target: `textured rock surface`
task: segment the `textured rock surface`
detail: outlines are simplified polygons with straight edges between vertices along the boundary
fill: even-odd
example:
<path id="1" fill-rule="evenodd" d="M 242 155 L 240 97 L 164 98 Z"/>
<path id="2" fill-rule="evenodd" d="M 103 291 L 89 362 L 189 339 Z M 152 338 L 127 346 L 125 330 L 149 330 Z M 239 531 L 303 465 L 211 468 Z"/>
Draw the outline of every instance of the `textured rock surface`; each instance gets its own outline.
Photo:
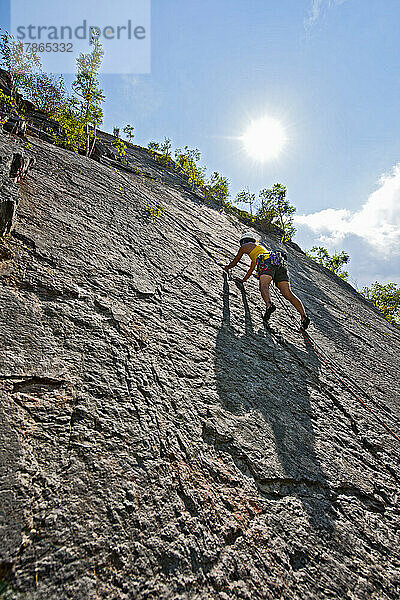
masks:
<path id="1" fill-rule="evenodd" d="M 15 153 L 7 151 L 0 155 L 0 236 L 3 236 L 9 233 L 12 227 L 19 199 L 19 192 L 18 187 L 15 182 L 15 178 L 12 169 Z"/>
<path id="2" fill-rule="evenodd" d="M 0 136 L 2 165 L 21 150 L 37 160 L 33 171 L 17 186 L 8 182 L 5 169 L 0 184 L 20 187 L 17 220 L 1 263 L 0 446 L 0 588 L 5 598 L 55 599 L 228 599 L 312 598 L 381 599 L 399 598 L 399 443 L 356 401 L 309 348 L 281 305 L 272 318 L 270 332 L 263 329 L 256 281 L 249 281 L 243 293 L 225 279 L 221 268 L 234 254 L 243 225 L 204 204 L 178 177 L 159 168 L 143 149 L 130 148 L 125 167 L 104 154 L 100 163 L 66 152 L 37 139 L 19 140 Z M 312 262 L 294 245 L 288 249 L 293 288 L 301 296 L 313 320 L 311 335 L 369 396 L 359 395 L 397 431 L 399 419 L 399 333 L 348 285 Z M 157 202 L 165 211 L 153 220 L 145 206 Z M 264 243 L 278 245 L 276 238 L 263 236 Z"/>

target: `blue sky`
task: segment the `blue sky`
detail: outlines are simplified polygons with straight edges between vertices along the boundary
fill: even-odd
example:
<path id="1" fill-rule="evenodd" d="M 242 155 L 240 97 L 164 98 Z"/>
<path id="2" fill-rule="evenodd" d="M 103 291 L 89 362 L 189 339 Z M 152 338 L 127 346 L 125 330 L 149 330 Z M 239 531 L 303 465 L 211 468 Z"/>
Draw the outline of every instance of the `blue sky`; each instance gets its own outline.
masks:
<path id="1" fill-rule="evenodd" d="M 170 137 L 175 148 L 187 145 L 201 149 L 203 163 L 211 174 L 215 169 L 230 179 L 232 196 L 247 186 L 254 192 L 279 182 L 287 186 L 289 199 L 297 206 L 298 233 L 295 239 L 304 249 L 321 242 L 331 250 L 347 250 L 351 256 L 349 267 L 351 281 L 361 286 L 375 280 L 400 282 L 400 167 L 400 75 L 400 43 L 398 37 L 400 2 L 395 0 L 172 0 L 151 0 L 151 73 L 144 75 L 105 75 L 100 78 L 106 94 L 104 129 L 111 131 L 114 126 L 134 125 L 138 145 Z M 251 120 L 265 115 L 276 117 L 285 127 L 289 141 L 278 158 L 262 164 L 254 162 L 244 151 L 239 139 Z M 0 11 L 1 24 L 8 24 L 4 6 Z"/>

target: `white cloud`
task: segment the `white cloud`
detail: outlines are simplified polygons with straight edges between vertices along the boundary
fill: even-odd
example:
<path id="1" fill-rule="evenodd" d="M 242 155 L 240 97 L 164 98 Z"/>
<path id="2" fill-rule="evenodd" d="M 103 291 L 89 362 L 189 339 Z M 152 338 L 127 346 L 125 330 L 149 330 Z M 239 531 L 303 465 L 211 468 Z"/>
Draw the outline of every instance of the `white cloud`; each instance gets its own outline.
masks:
<path id="1" fill-rule="evenodd" d="M 312 6 L 309 12 L 308 18 L 305 21 L 305 26 L 309 28 L 317 21 L 320 15 L 321 8 L 323 1 L 324 0 L 313 0 Z"/>
<path id="2" fill-rule="evenodd" d="M 353 212 L 346 209 L 327 209 L 307 215 L 299 215 L 295 217 L 295 222 L 312 230 L 315 234 L 319 234 L 319 242 L 329 247 L 333 247 L 339 243 L 343 245 L 351 237 L 356 236 L 368 245 L 371 250 L 377 251 L 386 258 L 393 257 L 400 254 L 400 162 L 394 166 L 390 174 L 381 175 L 378 189 L 371 193 L 367 200 L 358 211 Z"/>
<path id="3" fill-rule="evenodd" d="M 304 23 L 306 30 L 310 30 L 312 27 L 319 19 L 326 10 L 334 6 L 342 4 L 348 0 L 312 0 L 312 5 L 309 11 L 308 17 L 305 19 Z"/>

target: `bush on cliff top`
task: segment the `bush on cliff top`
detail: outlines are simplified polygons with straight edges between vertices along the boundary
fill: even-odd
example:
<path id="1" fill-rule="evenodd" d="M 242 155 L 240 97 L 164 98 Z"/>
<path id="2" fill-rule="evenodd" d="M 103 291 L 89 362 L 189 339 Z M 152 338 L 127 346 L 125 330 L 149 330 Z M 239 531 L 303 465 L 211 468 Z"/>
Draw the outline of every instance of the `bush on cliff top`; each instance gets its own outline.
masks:
<path id="1" fill-rule="evenodd" d="M 10 96 L 8 101 L 1 97 L 2 105 L 8 113 L 20 115 L 17 111 L 23 103 L 21 93 L 39 110 L 55 121 L 55 125 L 50 129 L 56 144 L 76 152 L 84 152 L 88 157 L 93 149 L 96 136 L 96 128 L 102 123 L 103 117 L 102 103 L 105 99 L 103 90 L 99 86 L 98 75 L 104 52 L 97 35 L 93 32 L 90 42 L 92 48 L 90 52 L 80 54 L 77 60 L 77 69 L 75 78 L 72 84 L 72 95 L 68 96 L 62 76 L 43 73 L 40 60 L 35 52 L 26 50 L 23 44 L 15 40 L 7 31 L 0 36 L 0 65 L 8 72 L 10 79 Z"/>

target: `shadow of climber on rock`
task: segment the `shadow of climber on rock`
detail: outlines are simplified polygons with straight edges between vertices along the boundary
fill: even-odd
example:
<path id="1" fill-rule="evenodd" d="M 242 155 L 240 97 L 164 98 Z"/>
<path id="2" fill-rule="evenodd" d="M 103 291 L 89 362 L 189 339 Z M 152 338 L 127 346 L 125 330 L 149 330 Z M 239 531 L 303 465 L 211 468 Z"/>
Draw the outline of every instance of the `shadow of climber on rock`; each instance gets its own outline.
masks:
<path id="1" fill-rule="evenodd" d="M 263 473 L 258 470 L 250 470 L 260 493 L 269 498 L 296 496 L 301 501 L 310 523 L 315 528 L 323 528 L 326 532 L 334 529 L 330 498 L 330 489 L 314 448 L 313 412 L 310 402 L 310 392 L 313 378 L 318 374 L 319 362 L 314 353 L 301 350 L 288 342 L 276 331 L 268 328 L 255 333 L 244 287 L 240 287 L 245 313 L 245 335 L 237 334 L 231 324 L 228 278 L 224 273 L 223 296 L 223 313 L 221 326 L 217 335 L 215 358 L 216 387 L 222 406 L 236 416 L 257 412 L 262 416 L 266 427 L 262 427 L 263 440 L 257 441 L 260 429 L 242 431 L 244 435 L 235 441 L 235 447 L 242 444 L 247 448 L 265 446 L 266 441 L 276 448 L 276 473 L 271 476 L 271 464 Z M 240 452 L 230 452 L 237 467 L 248 474 L 249 469 L 238 458 Z"/>

